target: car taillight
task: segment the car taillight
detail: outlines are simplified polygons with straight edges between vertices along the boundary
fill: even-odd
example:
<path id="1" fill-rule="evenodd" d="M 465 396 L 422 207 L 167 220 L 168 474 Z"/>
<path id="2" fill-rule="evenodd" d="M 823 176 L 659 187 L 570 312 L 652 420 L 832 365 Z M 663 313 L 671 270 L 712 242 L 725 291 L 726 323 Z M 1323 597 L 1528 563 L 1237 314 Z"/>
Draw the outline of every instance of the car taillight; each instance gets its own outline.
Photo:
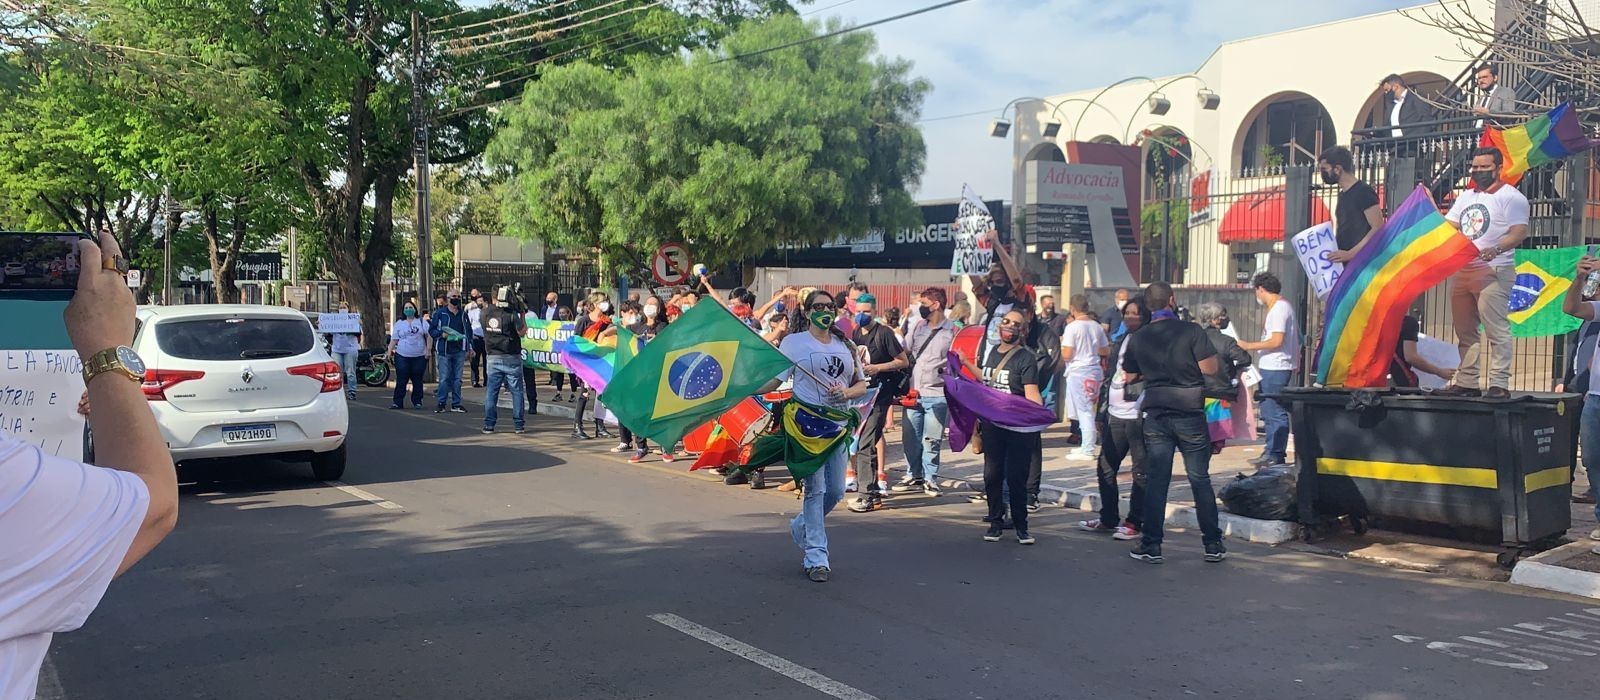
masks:
<path id="1" fill-rule="evenodd" d="M 163 370 L 147 369 L 142 386 L 143 393 L 149 401 L 166 401 L 165 392 L 181 382 L 203 378 L 206 374 L 202 371 L 182 370 Z"/>
<path id="2" fill-rule="evenodd" d="M 340 391 L 343 381 L 343 373 L 338 364 L 332 361 L 292 367 L 287 370 L 290 375 L 311 377 L 322 381 L 321 393 Z"/>

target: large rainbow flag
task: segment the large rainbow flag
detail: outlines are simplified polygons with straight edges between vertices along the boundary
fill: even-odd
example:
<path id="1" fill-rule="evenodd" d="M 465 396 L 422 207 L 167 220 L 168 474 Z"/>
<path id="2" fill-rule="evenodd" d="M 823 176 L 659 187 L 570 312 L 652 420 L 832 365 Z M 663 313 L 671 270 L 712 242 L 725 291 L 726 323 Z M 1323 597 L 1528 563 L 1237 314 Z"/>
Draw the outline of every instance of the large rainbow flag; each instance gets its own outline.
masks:
<path id="1" fill-rule="evenodd" d="M 1480 139 L 1479 146 L 1496 148 L 1502 155 L 1501 179 L 1515 185 L 1527 170 L 1546 163 L 1561 159 L 1594 147 L 1600 142 L 1589 137 L 1568 103 L 1562 103 L 1549 112 L 1520 125 L 1502 130 L 1486 125 Z"/>
<path id="2" fill-rule="evenodd" d="M 1476 246 L 1440 214 L 1424 186 L 1419 185 L 1346 267 L 1326 300 L 1324 329 L 1317 355 L 1317 383 L 1321 386 L 1358 388 L 1387 386 L 1387 372 L 1397 344 L 1402 320 L 1416 297 L 1470 263 L 1478 253 Z"/>

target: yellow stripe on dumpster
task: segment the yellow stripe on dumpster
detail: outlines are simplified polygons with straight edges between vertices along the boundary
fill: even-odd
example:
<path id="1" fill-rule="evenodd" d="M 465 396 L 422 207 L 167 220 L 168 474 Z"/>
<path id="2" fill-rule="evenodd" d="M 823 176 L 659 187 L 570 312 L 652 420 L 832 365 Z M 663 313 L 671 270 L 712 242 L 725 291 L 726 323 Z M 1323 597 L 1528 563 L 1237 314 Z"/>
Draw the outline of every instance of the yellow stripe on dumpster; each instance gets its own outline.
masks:
<path id="1" fill-rule="evenodd" d="M 1498 487 L 1496 471 L 1492 469 L 1447 467 L 1417 464 L 1329 458 L 1318 458 L 1317 471 L 1321 474 L 1338 475 L 1369 479 L 1494 489 Z"/>
<path id="2" fill-rule="evenodd" d="M 1526 474 L 1525 479 L 1525 491 L 1529 493 L 1546 488 L 1566 485 L 1570 483 L 1571 469 L 1568 465 Z"/>

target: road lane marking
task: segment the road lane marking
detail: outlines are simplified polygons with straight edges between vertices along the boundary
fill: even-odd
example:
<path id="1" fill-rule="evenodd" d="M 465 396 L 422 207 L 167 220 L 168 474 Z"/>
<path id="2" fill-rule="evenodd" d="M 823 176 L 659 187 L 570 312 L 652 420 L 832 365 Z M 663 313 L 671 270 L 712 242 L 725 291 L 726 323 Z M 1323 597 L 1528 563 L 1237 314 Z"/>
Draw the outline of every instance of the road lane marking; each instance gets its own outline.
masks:
<path id="1" fill-rule="evenodd" d="M 327 481 L 326 483 L 341 491 L 360 499 L 374 504 L 380 507 L 391 510 L 403 510 L 402 506 L 386 499 L 359 488 L 340 481 Z"/>
<path id="2" fill-rule="evenodd" d="M 732 638 L 676 615 L 668 613 L 660 613 L 648 616 L 653 620 L 713 646 L 720 648 L 744 659 L 778 673 L 818 691 L 842 700 L 878 700 L 875 696 L 869 694 L 775 655 Z"/>

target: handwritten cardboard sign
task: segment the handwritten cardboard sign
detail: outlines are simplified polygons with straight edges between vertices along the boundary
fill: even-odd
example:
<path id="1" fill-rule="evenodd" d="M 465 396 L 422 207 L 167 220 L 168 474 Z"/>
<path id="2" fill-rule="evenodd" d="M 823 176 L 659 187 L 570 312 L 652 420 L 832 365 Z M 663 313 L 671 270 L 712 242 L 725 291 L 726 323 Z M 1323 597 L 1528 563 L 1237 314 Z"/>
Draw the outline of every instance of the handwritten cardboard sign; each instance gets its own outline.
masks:
<path id="1" fill-rule="evenodd" d="M 1307 276 L 1310 286 L 1319 299 L 1325 299 L 1343 272 L 1344 264 L 1332 261 L 1327 257 L 1332 253 L 1339 250 L 1331 223 L 1322 223 L 1294 235 L 1291 241 L 1297 256 Z"/>
<path id="2" fill-rule="evenodd" d="M 970 186 L 964 185 L 956 224 L 952 233 L 952 239 L 955 244 L 950 271 L 951 276 L 986 275 L 994 261 L 994 253 L 984 235 L 990 230 L 995 228 L 995 219 L 985 203 Z"/>
<path id="3" fill-rule="evenodd" d="M 45 453 L 79 461 L 83 460 L 86 437 L 85 420 L 76 410 L 84 389 L 81 358 L 73 350 L 0 350 L 0 432 L 43 449 Z"/>
<path id="4" fill-rule="evenodd" d="M 361 333 L 361 322 L 360 313 L 323 313 L 318 316 L 318 333 Z"/>

